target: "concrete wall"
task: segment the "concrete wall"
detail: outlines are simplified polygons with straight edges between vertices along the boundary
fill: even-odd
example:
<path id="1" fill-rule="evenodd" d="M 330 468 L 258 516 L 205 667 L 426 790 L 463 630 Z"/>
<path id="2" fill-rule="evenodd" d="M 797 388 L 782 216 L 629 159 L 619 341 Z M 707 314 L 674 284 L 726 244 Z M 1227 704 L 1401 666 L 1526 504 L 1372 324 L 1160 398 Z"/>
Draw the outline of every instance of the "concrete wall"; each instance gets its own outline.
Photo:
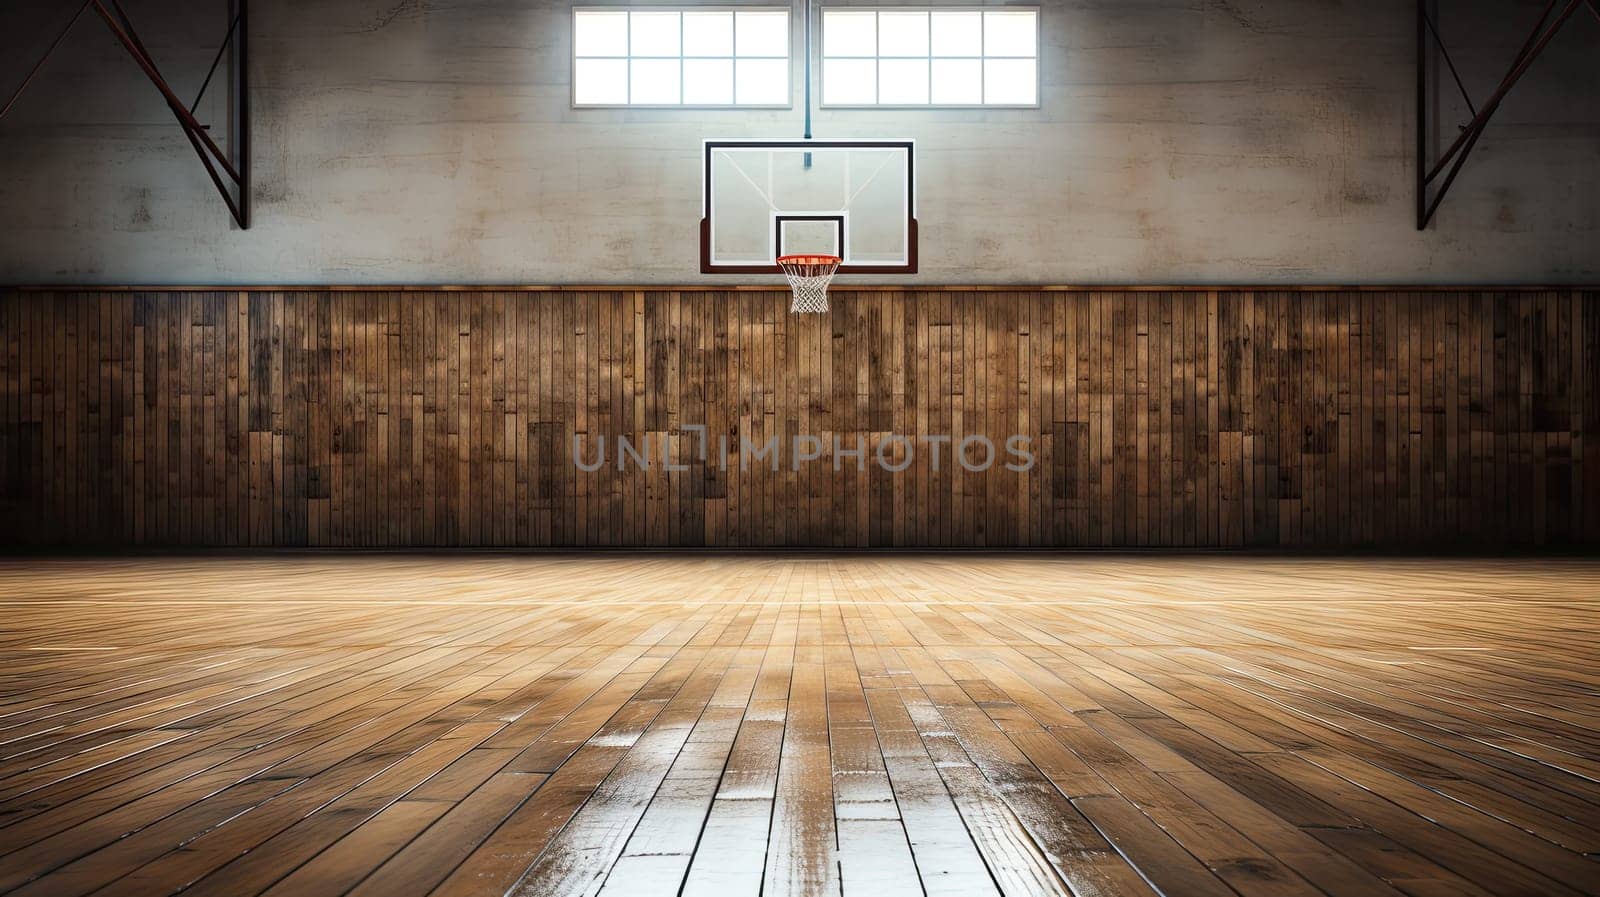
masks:
<path id="1" fill-rule="evenodd" d="M 1412 3 L 1398 0 L 1044 0 L 1043 108 L 1025 111 L 819 112 L 815 132 L 827 136 L 910 136 L 919 140 L 923 281 L 933 283 L 1224 283 L 1593 282 L 1600 276 L 1600 84 L 1590 62 L 1599 32 L 1593 16 L 1581 12 L 1508 100 L 1430 231 L 1413 231 Z M 698 282 L 699 140 L 706 136 L 798 136 L 802 111 L 575 111 L 569 104 L 569 3 L 546 0 L 254 0 L 255 227 L 237 231 L 159 97 L 90 12 L 0 129 L 0 282 L 107 283 Z M 1476 95 L 1487 94 L 1543 3 L 1536 0 L 1443 0 L 1442 26 Z M 129 11 L 181 95 L 194 92 L 226 23 L 223 1 L 127 0 Z M 9 92 L 75 4 L 29 0 L 0 9 L 0 84 Z M 221 92 L 214 92 L 201 118 L 225 122 Z"/>

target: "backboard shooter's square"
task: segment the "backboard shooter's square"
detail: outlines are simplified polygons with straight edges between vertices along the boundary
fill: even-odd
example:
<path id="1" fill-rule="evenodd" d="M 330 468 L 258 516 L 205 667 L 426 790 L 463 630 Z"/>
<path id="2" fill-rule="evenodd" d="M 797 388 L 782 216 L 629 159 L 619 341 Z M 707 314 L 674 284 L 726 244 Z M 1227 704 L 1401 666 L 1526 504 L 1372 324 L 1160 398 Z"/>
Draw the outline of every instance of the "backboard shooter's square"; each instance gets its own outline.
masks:
<path id="1" fill-rule="evenodd" d="M 701 272 L 715 274 L 779 273 L 776 257 L 788 254 L 826 254 L 842 258 L 838 273 L 913 274 L 917 269 L 917 234 L 915 212 L 914 142 L 908 139 L 781 140 L 709 139 L 704 142 L 704 191 L 701 230 Z"/>

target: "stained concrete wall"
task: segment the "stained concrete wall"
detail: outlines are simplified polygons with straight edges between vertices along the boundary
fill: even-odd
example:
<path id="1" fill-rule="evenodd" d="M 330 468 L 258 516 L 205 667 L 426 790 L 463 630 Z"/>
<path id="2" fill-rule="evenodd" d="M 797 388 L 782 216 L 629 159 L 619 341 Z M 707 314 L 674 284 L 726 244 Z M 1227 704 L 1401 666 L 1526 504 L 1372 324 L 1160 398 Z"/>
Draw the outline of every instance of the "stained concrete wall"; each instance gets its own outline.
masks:
<path id="1" fill-rule="evenodd" d="M 814 131 L 824 136 L 908 136 L 917 138 L 924 283 L 1400 283 L 1595 282 L 1600 276 L 1600 82 L 1592 64 L 1600 27 L 1587 12 L 1571 23 L 1504 106 L 1430 231 L 1413 230 L 1413 4 L 1395 0 L 1043 0 L 1043 108 L 984 112 L 819 111 Z M 569 3 L 546 0 L 254 0 L 252 31 L 255 227 L 237 231 L 158 95 L 89 13 L 0 128 L 0 282 L 60 283 L 698 282 L 699 142 L 704 136 L 797 136 L 800 106 L 782 111 L 601 111 L 570 108 Z M 1538 0 L 1443 0 L 1441 24 L 1474 93 L 1486 96 L 1542 5 Z M 223 1 L 126 0 L 151 50 L 184 96 L 196 90 L 225 24 Z M 14 86 L 75 4 L 29 0 L 0 9 L 0 86 Z M 201 118 L 224 122 L 223 93 L 212 89 Z M 1457 101 L 1440 116 L 1446 128 L 1466 119 Z"/>

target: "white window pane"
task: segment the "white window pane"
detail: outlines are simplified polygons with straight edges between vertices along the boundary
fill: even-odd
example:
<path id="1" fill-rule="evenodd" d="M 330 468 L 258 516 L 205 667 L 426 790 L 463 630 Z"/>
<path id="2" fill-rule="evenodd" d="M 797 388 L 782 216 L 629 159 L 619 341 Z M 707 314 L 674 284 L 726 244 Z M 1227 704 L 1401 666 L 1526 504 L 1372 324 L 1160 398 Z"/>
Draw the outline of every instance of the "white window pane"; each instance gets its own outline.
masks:
<path id="1" fill-rule="evenodd" d="M 624 11 L 577 11 L 575 15 L 575 33 L 574 38 L 575 56 L 623 56 L 627 55 L 628 29 L 628 14 Z"/>
<path id="2" fill-rule="evenodd" d="M 824 56 L 875 56 L 877 51 L 876 13 L 872 11 L 856 11 L 825 8 L 823 28 L 824 46 Z"/>
<path id="3" fill-rule="evenodd" d="M 872 104 L 877 101 L 876 84 L 876 60 L 834 59 L 825 59 L 823 63 L 823 102 L 827 104 L 847 105 Z"/>
<path id="4" fill-rule="evenodd" d="M 636 59 L 631 61 L 631 86 L 630 103 L 635 104 L 676 104 L 681 101 L 679 88 L 680 64 L 679 59 Z"/>
<path id="5" fill-rule="evenodd" d="M 695 105 L 708 105 L 731 104 L 734 99 L 734 84 L 733 59 L 685 59 L 683 65 L 683 103 Z"/>
<path id="6" fill-rule="evenodd" d="M 1031 105 L 1037 103 L 1037 88 L 1036 59 L 985 59 L 984 64 L 984 102 L 988 104 Z"/>
<path id="7" fill-rule="evenodd" d="M 790 101 L 788 79 L 790 62 L 786 59 L 741 59 L 736 61 L 735 78 L 735 102 L 741 104 L 783 105 Z"/>
<path id="8" fill-rule="evenodd" d="M 934 104 L 961 105 L 978 105 L 983 103 L 982 78 L 982 61 L 977 59 L 934 59 L 932 65 L 932 94 L 931 99 Z"/>
<path id="9" fill-rule="evenodd" d="M 931 33 L 932 56 L 982 56 L 982 13 L 978 11 L 936 11 L 932 12 Z"/>
<path id="10" fill-rule="evenodd" d="M 790 43 L 788 16 L 787 11 L 737 11 L 736 16 L 736 51 L 739 56 L 787 57 Z"/>
<path id="11" fill-rule="evenodd" d="M 621 59 L 578 59 L 575 65 L 574 101 L 579 104 L 624 104 L 628 102 L 628 62 Z"/>
<path id="12" fill-rule="evenodd" d="M 897 11 L 885 10 L 879 12 L 879 55 L 888 57 L 897 56 L 928 56 L 928 13 L 924 11 Z"/>
<path id="13" fill-rule="evenodd" d="M 1022 56 L 1031 57 L 1037 55 L 1037 13 L 1033 11 L 992 11 L 984 11 L 984 34 L 985 54 L 992 56 Z"/>
<path id="14" fill-rule="evenodd" d="M 733 56 L 733 13 L 725 11 L 684 11 L 683 16 L 683 52 L 685 56 Z"/>
<path id="15" fill-rule="evenodd" d="M 885 59 L 880 61 L 878 102 L 882 104 L 901 105 L 927 104 L 929 97 L 929 65 L 927 59 Z"/>
<path id="16" fill-rule="evenodd" d="M 631 15 L 631 35 L 630 56 L 664 57 L 679 55 L 679 13 L 675 11 L 633 11 Z"/>

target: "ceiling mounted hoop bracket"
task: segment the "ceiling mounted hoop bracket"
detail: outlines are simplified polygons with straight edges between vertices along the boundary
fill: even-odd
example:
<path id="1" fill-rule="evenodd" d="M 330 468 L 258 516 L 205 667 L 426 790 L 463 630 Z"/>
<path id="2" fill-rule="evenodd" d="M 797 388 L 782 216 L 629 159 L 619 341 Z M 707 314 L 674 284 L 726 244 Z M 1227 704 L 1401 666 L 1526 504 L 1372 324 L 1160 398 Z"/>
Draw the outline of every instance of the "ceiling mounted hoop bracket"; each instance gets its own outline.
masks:
<path id="1" fill-rule="evenodd" d="M 1438 30 L 1437 16 L 1428 8 L 1440 0 L 1415 0 L 1416 82 L 1415 163 L 1416 229 L 1426 230 L 1503 100 L 1579 8 L 1586 7 L 1600 20 L 1600 0 L 1547 0 L 1540 16 L 1490 97 L 1481 106 L 1475 105 Z M 1442 135 L 1433 124 L 1440 108 L 1434 97 L 1430 70 L 1440 61 L 1444 63 L 1471 116 L 1443 153 L 1436 156 L 1431 152 Z"/>
<path id="2" fill-rule="evenodd" d="M 4 118 L 87 9 L 94 9 L 120 44 L 163 97 L 240 230 L 251 227 L 248 32 L 248 0 L 228 0 L 228 28 L 192 105 L 183 103 L 164 77 L 119 0 L 85 0 L 0 110 L 0 119 Z M 227 69 L 228 101 L 227 151 L 222 149 L 210 133 L 210 126 L 199 121 L 195 114 L 225 55 L 230 50 Z"/>

